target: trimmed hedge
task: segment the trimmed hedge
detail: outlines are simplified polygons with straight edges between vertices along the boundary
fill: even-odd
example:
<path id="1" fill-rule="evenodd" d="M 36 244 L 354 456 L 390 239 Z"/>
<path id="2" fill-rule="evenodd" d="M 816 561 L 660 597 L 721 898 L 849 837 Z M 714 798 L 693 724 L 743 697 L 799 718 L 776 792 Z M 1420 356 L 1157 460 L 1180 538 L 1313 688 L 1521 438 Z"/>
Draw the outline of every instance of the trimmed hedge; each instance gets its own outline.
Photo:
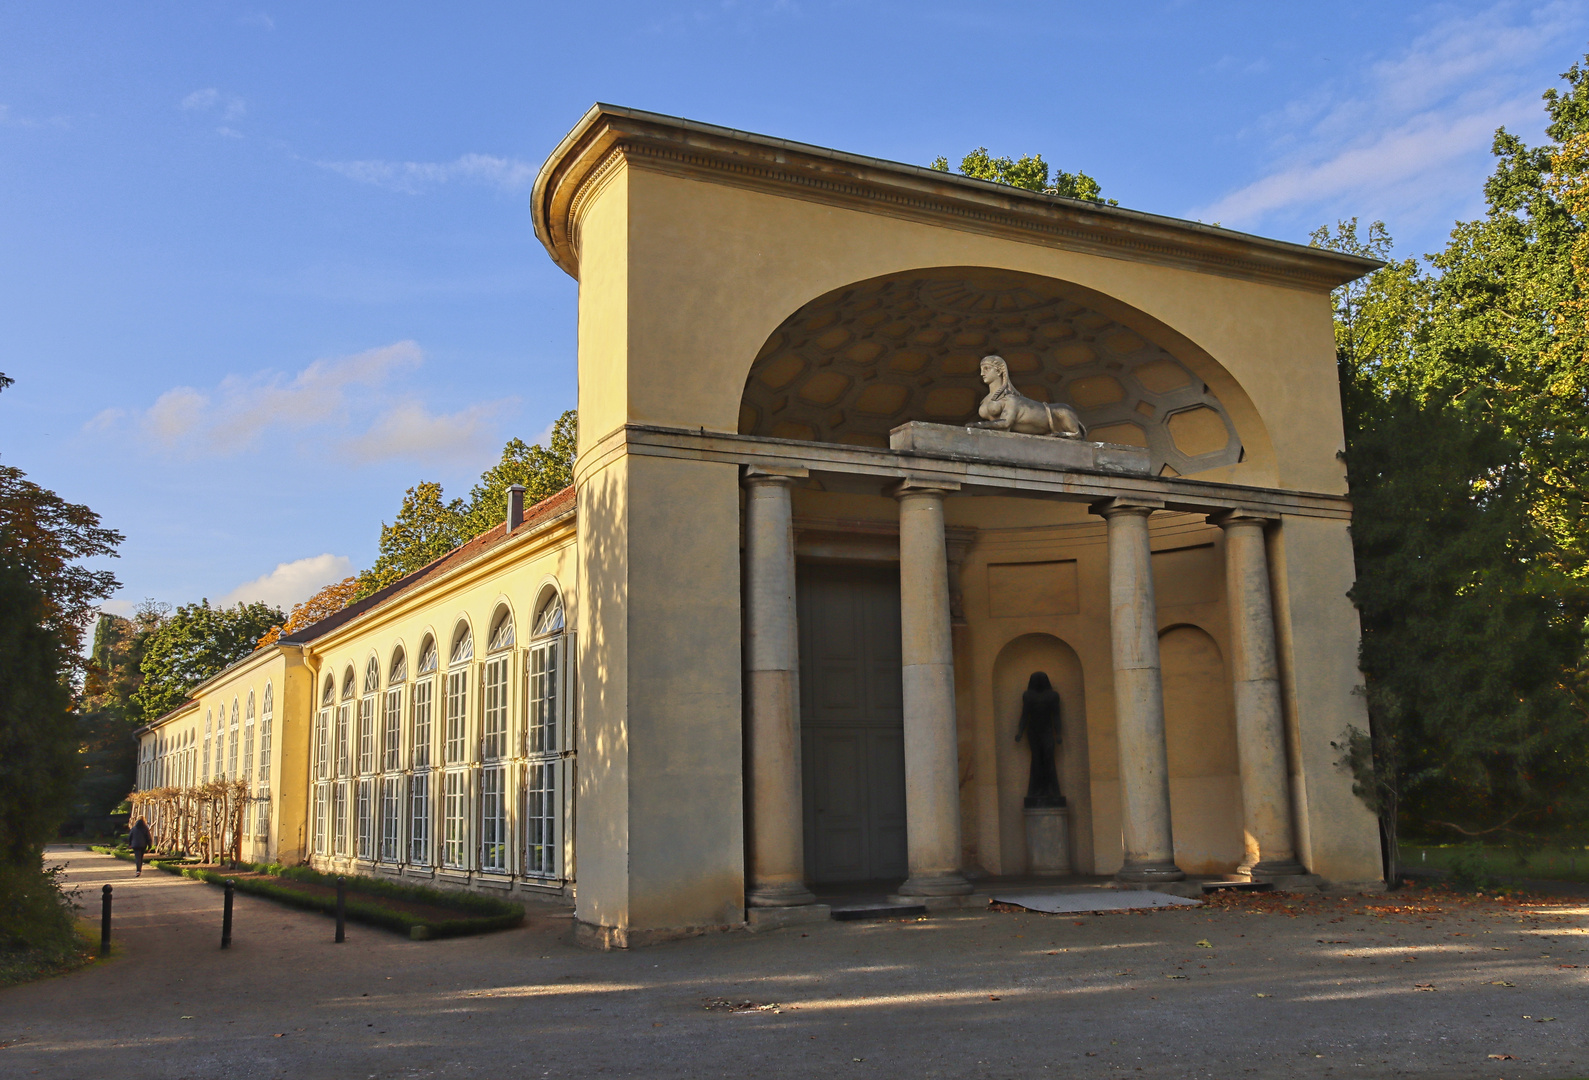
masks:
<path id="1" fill-rule="evenodd" d="M 520 905 L 488 897 L 346 875 L 344 912 L 348 919 L 406 934 L 413 940 L 425 940 L 495 931 L 521 925 L 525 913 Z M 237 877 L 231 873 L 205 868 L 174 859 L 146 860 L 156 868 L 215 885 L 231 881 L 237 891 L 277 901 L 297 908 L 335 914 L 335 896 L 324 896 L 295 889 L 285 882 L 296 881 L 334 887 L 337 877 L 302 866 L 285 867 L 275 864 L 237 864 L 239 870 L 269 875 L 280 880 Z M 381 905 L 380 897 L 460 910 L 463 914 L 454 920 L 422 917 Z M 96 846 L 94 850 L 130 860 L 131 851 Z"/>

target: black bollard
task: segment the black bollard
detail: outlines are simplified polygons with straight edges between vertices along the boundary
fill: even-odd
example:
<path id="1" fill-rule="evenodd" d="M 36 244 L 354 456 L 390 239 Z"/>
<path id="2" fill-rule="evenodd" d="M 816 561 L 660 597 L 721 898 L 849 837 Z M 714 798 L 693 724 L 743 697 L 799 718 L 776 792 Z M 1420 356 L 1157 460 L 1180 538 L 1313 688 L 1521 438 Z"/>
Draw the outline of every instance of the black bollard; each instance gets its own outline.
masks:
<path id="1" fill-rule="evenodd" d="M 335 914 L 336 920 L 335 943 L 345 943 L 345 878 L 339 874 L 337 878 L 336 895 L 336 910 Z"/>
<path id="2" fill-rule="evenodd" d="M 110 952 L 112 905 L 112 887 L 109 883 L 102 887 L 101 938 L 100 942 L 99 955 L 104 956 Z"/>
<path id="3" fill-rule="evenodd" d="M 221 949 L 230 948 L 232 933 L 234 890 L 234 884 L 229 878 L 224 885 L 223 920 L 221 943 Z"/>

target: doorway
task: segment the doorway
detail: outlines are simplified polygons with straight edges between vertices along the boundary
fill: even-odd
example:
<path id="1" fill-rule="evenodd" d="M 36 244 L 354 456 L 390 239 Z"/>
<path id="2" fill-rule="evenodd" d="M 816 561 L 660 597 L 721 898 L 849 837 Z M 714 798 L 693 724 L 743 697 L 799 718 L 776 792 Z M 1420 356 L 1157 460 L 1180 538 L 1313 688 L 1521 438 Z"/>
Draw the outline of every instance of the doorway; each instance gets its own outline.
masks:
<path id="1" fill-rule="evenodd" d="M 901 670 L 900 593 L 897 567 L 801 563 L 797 575 L 806 875 L 815 884 L 904 878 L 907 871 Z"/>

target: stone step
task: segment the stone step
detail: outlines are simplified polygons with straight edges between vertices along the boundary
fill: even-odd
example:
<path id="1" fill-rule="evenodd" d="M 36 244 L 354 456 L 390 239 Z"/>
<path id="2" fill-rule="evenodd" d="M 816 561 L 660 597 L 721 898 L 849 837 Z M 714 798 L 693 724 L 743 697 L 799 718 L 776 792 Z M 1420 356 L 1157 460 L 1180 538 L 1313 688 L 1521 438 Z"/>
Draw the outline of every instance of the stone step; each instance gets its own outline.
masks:
<path id="1" fill-rule="evenodd" d="M 1201 883 L 1202 892 L 1207 893 L 1221 891 L 1262 892 L 1273 891 L 1272 883 L 1265 881 L 1206 881 Z"/>
<path id="2" fill-rule="evenodd" d="M 921 903 L 905 904 L 884 903 L 831 908 L 831 919 L 838 921 L 852 921 L 894 918 L 925 915 L 927 911 L 926 905 Z"/>

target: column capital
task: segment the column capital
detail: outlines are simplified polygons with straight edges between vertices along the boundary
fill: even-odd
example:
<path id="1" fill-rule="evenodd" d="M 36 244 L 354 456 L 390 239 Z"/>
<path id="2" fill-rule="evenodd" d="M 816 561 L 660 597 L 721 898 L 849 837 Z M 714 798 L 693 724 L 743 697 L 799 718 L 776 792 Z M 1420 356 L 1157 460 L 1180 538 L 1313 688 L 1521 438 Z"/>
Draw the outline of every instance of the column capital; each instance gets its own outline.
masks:
<path id="1" fill-rule="evenodd" d="M 782 484 L 792 484 L 798 480 L 803 480 L 809 477 L 809 468 L 794 466 L 764 466 L 749 464 L 744 467 L 743 482 L 746 486 L 765 483 Z"/>
<path id="2" fill-rule="evenodd" d="M 898 499 L 915 495 L 933 495 L 940 498 L 958 492 L 961 487 L 960 482 L 906 476 L 896 484 L 887 489 L 887 493 Z"/>
<path id="3" fill-rule="evenodd" d="M 1224 528 L 1231 526 L 1254 525 L 1264 529 L 1280 520 L 1278 515 L 1237 509 L 1225 509 L 1207 515 L 1206 520 L 1208 524 Z"/>
<path id="4" fill-rule="evenodd" d="M 1107 519 L 1116 516 L 1149 516 L 1152 512 L 1163 510 L 1165 506 L 1164 500 L 1149 498 L 1125 498 L 1117 497 L 1090 504 L 1089 512 Z"/>

